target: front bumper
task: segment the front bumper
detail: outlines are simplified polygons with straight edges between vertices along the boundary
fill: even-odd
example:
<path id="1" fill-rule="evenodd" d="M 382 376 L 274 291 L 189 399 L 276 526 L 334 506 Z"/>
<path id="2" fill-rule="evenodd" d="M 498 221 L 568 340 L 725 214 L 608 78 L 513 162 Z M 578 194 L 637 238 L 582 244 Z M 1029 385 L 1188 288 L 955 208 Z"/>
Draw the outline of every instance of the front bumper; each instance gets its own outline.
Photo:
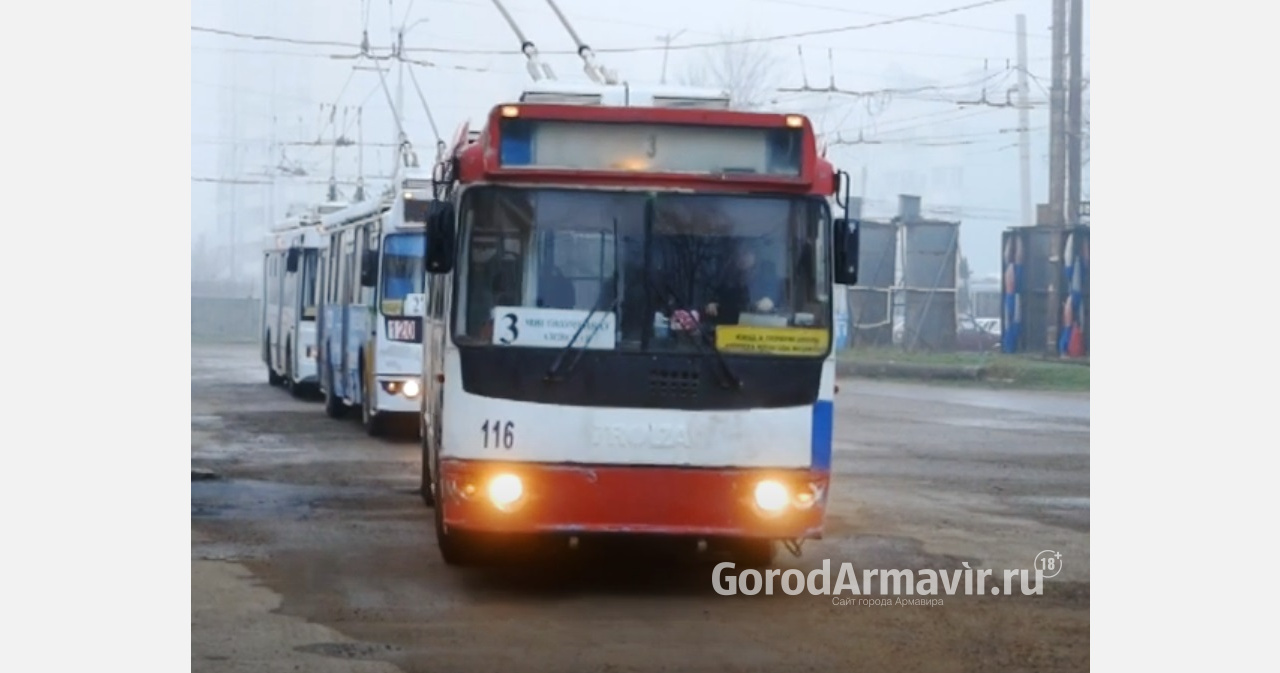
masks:
<path id="1" fill-rule="evenodd" d="M 609 466 L 484 462 L 441 459 L 440 467 L 443 496 L 439 504 L 446 527 L 464 530 L 512 533 L 637 533 L 671 535 L 753 537 L 775 539 L 821 539 L 823 529 L 830 472 L 805 469 L 748 469 Z M 516 475 L 523 485 L 521 499 L 505 511 L 494 504 L 487 491 L 491 479 L 500 474 Z M 756 505 L 755 488 L 763 478 L 786 484 L 790 497 L 786 506 L 776 513 L 766 513 Z"/>

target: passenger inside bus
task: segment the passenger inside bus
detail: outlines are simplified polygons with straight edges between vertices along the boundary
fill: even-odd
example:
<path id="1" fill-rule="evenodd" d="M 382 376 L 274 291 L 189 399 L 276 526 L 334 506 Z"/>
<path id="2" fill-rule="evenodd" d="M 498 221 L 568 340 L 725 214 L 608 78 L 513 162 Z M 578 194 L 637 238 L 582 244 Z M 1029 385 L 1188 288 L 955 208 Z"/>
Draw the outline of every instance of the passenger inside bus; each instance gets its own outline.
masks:
<path id="1" fill-rule="evenodd" d="M 563 309 L 573 309 L 576 305 L 576 294 L 573 282 L 568 279 L 560 269 L 553 264 L 545 266 L 539 281 L 537 306 L 542 308 Z"/>
<path id="2" fill-rule="evenodd" d="M 783 282 L 772 263 L 767 261 L 757 264 L 755 251 L 744 245 L 738 249 L 732 263 L 711 287 L 710 300 L 705 309 L 706 314 L 715 324 L 730 325 L 738 324 L 743 312 L 773 313 L 783 305 Z"/>
<path id="3" fill-rule="evenodd" d="M 467 284 L 467 334 L 475 334 L 487 343 L 492 337 L 492 309 L 498 306 L 522 306 L 523 282 L 523 256 L 518 252 L 519 242 L 510 238 L 497 239 L 486 236 L 473 238 L 470 246 L 471 256 Z M 500 250 L 499 242 L 505 244 L 505 248 Z"/>
<path id="4" fill-rule="evenodd" d="M 470 242 L 470 262 L 467 283 L 467 334 L 477 334 L 480 328 L 490 321 L 497 287 L 499 262 L 497 256 L 497 241 L 487 237 L 477 237 Z"/>

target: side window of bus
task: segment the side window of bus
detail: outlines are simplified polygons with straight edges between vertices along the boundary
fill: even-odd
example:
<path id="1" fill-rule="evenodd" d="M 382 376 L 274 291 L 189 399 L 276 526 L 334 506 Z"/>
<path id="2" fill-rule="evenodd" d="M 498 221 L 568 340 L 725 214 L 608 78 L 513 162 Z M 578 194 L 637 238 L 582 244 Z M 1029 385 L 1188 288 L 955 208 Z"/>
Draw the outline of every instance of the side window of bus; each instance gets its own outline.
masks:
<path id="1" fill-rule="evenodd" d="M 332 276 L 329 250 L 327 245 L 321 254 L 320 268 L 321 280 L 321 285 L 319 289 L 322 303 L 327 304 L 332 303 L 332 297 L 330 292 L 331 280 Z"/>
<path id="2" fill-rule="evenodd" d="M 338 260 L 340 248 L 340 239 L 335 235 L 329 238 L 329 246 L 324 255 L 329 259 L 329 265 L 325 267 L 324 281 L 325 285 L 325 299 L 330 303 L 338 303 Z"/>
<path id="3" fill-rule="evenodd" d="M 348 293 L 346 298 L 347 302 L 354 305 L 362 303 L 363 288 L 361 286 L 360 279 L 363 267 L 362 262 L 365 234 L 362 228 L 352 230 L 351 254 L 348 260 L 350 268 Z"/>
<path id="4" fill-rule="evenodd" d="M 355 270 L 353 257 L 355 248 L 352 232 L 350 228 L 342 233 L 342 250 L 339 263 L 341 274 L 339 290 L 339 302 L 345 305 L 351 303 L 352 295 L 352 276 Z"/>
<path id="5" fill-rule="evenodd" d="M 363 263 L 364 250 L 379 251 L 379 244 L 381 225 L 381 219 L 374 221 L 362 229 L 363 233 L 362 240 L 362 250 L 358 258 Z M 375 306 L 378 298 L 379 290 L 378 284 L 376 282 L 374 287 L 367 288 L 360 284 L 360 291 L 361 303 L 370 307 Z"/>
<path id="6" fill-rule="evenodd" d="M 317 252 L 317 261 L 315 281 L 316 287 L 316 302 L 318 306 L 326 302 L 327 298 L 324 293 L 325 292 L 323 283 L 327 277 L 325 266 L 327 258 L 325 251 L 322 249 Z"/>
<path id="7" fill-rule="evenodd" d="M 273 254 L 270 267 L 271 271 L 271 282 L 268 288 L 268 301 L 275 304 L 278 300 L 278 290 L 279 286 L 278 279 L 278 258 Z"/>

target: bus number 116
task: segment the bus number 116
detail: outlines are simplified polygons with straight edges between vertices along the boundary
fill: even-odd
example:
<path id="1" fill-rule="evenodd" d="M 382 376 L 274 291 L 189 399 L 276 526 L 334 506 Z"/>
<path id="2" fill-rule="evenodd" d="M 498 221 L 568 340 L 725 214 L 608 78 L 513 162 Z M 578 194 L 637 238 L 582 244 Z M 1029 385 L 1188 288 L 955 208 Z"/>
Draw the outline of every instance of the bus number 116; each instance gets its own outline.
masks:
<path id="1" fill-rule="evenodd" d="M 494 448 L 511 449 L 514 444 L 514 423 L 510 421 L 503 422 L 499 420 L 493 420 L 484 422 L 481 429 L 485 448 Z"/>

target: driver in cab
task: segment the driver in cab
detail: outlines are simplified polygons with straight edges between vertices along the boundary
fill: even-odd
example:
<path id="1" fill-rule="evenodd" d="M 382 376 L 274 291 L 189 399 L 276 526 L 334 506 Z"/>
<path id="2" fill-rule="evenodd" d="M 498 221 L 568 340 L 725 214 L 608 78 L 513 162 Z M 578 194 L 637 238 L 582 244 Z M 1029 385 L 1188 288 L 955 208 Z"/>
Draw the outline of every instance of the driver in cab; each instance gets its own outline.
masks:
<path id="1" fill-rule="evenodd" d="M 710 301 L 705 307 L 705 313 L 715 324 L 730 325 L 738 324 L 742 313 L 747 312 L 769 314 L 782 303 L 782 284 L 771 262 L 757 263 L 755 252 L 746 246 L 738 250 L 727 270 L 711 288 Z"/>
<path id="2" fill-rule="evenodd" d="M 475 237 L 470 244 L 470 260 L 467 282 L 467 334 L 486 342 L 491 341 L 493 328 L 492 309 L 499 304 L 500 295 L 504 294 L 503 280 L 502 265 L 498 253 L 498 242 L 496 237 Z"/>

